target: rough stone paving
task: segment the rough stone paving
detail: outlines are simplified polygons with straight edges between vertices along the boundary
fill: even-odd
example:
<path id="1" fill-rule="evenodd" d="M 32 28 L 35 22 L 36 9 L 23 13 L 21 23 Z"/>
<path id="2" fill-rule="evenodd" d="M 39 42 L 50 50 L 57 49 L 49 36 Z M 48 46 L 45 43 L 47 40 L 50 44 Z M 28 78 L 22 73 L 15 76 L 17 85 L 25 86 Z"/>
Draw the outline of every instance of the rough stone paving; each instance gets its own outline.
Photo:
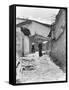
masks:
<path id="1" fill-rule="evenodd" d="M 53 62 L 52 63 L 52 59 L 51 61 L 49 55 L 44 55 L 41 57 L 38 56 L 38 53 L 34 53 L 36 54 L 30 54 L 25 57 L 22 57 L 21 59 L 21 63 L 19 67 L 18 65 L 17 72 L 17 84 L 18 82 L 21 83 L 25 83 L 40 82 L 44 82 L 59 81 L 64 81 L 66 78 L 66 76 L 64 72 Z M 21 73 L 20 71 L 21 69 Z"/>

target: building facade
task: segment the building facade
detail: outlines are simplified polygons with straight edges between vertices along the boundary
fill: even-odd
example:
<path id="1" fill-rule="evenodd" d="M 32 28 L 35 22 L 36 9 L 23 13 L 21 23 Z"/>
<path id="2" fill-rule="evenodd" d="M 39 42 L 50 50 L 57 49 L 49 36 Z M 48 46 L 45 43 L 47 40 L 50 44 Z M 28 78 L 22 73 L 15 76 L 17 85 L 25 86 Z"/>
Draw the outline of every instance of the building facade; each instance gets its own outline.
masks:
<path id="1" fill-rule="evenodd" d="M 33 20 L 26 20 L 25 21 L 23 20 L 23 22 L 20 19 L 19 24 L 17 19 L 17 24 L 16 25 L 17 28 L 16 29 L 20 28 L 20 32 L 23 33 L 23 35 L 21 41 L 22 41 L 21 52 L 22 52 L 22 56 L 23 54 L 26 55 L 26 54 L 32 53 L 32 44 L 35 43 L 35 41 L 37 41 L 35 45 L 35 50 L 38 51 L 38 41 L 41 41 L 41 42 L 45 41 L 46 38 L 46 39 L 51 29 L 50 27 L 50 25 L 46 25 L 36 21 L 33 21 Z M 46 48 L 45 44 L 43 44 L 43 48 L 45 47 Z M 28 31 L 29 31 L 29 35 L 28 35 Z M 38 36 L 40 40 L 38 40 Z M 34 34 L 36 33 L 37 35 Z M 33 37 L 35 37 L 33 38 Z M 36 40 L 34 41 L 34 40 Z M 27 35 L 26 35 L 27 34 Z M 36 38 L 36 39 L 35 39 Z M 43 49 L 44 50 L 44 49 Z"/>

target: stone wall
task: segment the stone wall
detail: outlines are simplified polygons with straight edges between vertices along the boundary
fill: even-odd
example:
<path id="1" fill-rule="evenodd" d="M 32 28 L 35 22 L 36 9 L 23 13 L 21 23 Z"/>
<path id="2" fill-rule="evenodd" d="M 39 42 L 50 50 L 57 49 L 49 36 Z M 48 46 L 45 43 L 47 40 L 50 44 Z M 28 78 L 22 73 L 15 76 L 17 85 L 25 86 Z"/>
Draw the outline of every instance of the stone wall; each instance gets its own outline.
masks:
<path id="1" fill-rule="evenodd" d="M 65 10 L 61 10 L 61 15 L 59 17 L 58 22 L 56 19 L 55 30 L 55 40 L 52 40 L 52 48 L 51 55 L 55 63 L 60 66 L 60 67 L 65 73 L 66 69 L 66 14 Z"/>

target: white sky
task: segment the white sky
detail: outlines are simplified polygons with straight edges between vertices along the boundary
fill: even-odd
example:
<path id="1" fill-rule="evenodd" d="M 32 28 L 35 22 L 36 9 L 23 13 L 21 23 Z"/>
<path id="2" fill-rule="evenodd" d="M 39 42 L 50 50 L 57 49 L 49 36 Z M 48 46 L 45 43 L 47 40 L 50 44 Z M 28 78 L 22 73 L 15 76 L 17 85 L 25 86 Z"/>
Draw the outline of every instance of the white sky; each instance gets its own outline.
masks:
<path id="1" fill-rule="evenodd" d="M 39 8 L 25 7 L 16 7 L 16 18 L 19 18 L 17 17 L 21 18 L 25 17 L 23 18 L 28 18 L 36 20 L 47 24 L 51 24 L 55 21 L 55 17 L 57 14 L 59 10 L 60 9 L 47 8 Z"/>

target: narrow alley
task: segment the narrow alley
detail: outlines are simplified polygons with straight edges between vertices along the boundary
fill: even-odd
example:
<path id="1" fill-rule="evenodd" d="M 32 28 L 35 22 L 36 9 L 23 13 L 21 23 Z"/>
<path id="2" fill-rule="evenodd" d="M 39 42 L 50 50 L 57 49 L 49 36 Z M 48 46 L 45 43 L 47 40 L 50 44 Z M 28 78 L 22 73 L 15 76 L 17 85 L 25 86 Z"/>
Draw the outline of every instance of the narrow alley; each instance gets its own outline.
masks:
<path id="1" fill-rule="evenodd" d="M 16 83 L 28 83 L 45 82 L 62 81 L 66 81 L 66 75 L 67 77 L 66 68 L 67 70 L 66 62 L 67 64 L 66 57 L 66 10 L 64 9 L 60 9 L 44 8 L 40 9 L 36 8 L 25 8 L 21 7 L 23 8 L 17 8 L 16 25 Z M 26 17 L 21 16 L 25 14 L 21 11 L 25 11 L 26 13 L 25 15 Z M 43 13 L 41 12 L 45 13 L 42 15 L 38 13 Z M 30 16 L 33 15 L 33 17 Z M 32 12 L 29 11 L 31 10 Z M 29 14 L 32 13 L 31 15 Z"/>

